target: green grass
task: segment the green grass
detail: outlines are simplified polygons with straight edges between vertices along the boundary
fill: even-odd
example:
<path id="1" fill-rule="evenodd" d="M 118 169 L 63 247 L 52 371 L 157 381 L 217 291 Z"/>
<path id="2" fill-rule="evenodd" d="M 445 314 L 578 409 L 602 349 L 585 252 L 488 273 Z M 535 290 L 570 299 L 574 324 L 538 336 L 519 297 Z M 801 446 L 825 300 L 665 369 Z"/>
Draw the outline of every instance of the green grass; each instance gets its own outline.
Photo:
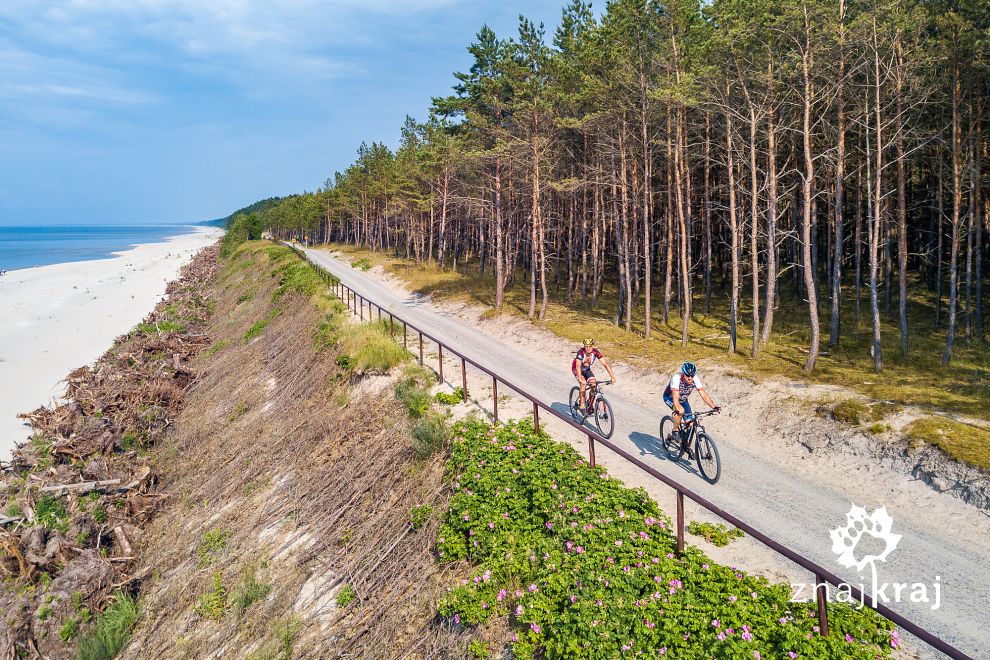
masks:
<path id="1" fill-rule="evenodd" d="M 418 459 L 424 460 L 434 455 L 446 447 L 450 434 L 450 425 L 446 416 L 435 411 L 429 411 L 425 416 L 418 420 L 411 430 L 411 434 L 414 439 L 414 451 Z"/>
<path id="2" fill-rule="evenodd" d="M 223 339 L 213 343 L 213 344 L 204 351 L 204 356 L 210 357 L 218 353 L 228 347 L 232 342 L 228 339 Z"/>
<path id="3" fill-rule="evenodd" d="M 244 660 L 292 660 L 294 651 L 294 645 L 303 627 L 302 621 L 297 616 L 293 615 L 287 619 L 276 623 L 274 627 L 275 638 L 265 644 L 257 650 L 246 655 Z"/>
<path id="4" fill-rule="evenodd" d="M 36 502 L 35 509 L 35 514 L 37 522 L 41 525 L 49 529 L 66 533 L 68 529 L 68 513 L 61 497 L 53 495 L 45 495 Z"/>
<path id="5" fill-rule="evenodd" d="M 396 366 L 411 359 L 411 355 L 389 335 L 388 323 L 375 321 L 344 327 L 340 333 L 339 347 L 343 354 L 348 356 L 350 369 L 360 372 L 387 372 Z"/>
<path id="6" fill-rule="evenodd" d="M 241 403 L 235 405 L 228 417 L 228 422 L 232 423 L 235 422 L 242 417 L 248 412 L 248 405 Z"/>
<path id="7" fill-rule="evenodd" d="M 251 605 L 266 598 L 272 589 L 272 585 L 258 581 L 256 574 L 256 567 L 250 563 L 246 568 L 242 579 L 235 588 L 230 597 L 231 608 L 239 619 Z"/>
<path id="8" fill-rule="evenodd" d="M 156 323 L 142 323 L 136 326 L 136 331 L 141 334 L 156 334 L 179 333 L 184 332 L 186 328 L 182 323 L 169 319 L 165 319 Z"/>
<path id="9" fill-rule="evenodd" d="M 262 335 L 272 319 L 268 318 L 265 318 L 253 324 L 245 333 L 243 337 L 243 341 L 245 344 Z"/>
<path id="10" fill-rule="evenodd" d="M 990 470 L 990 430 L 985 428 L 943 417 L 928 417 L 913 421 L 905 430 L 907 437 L 914 443 L 928 443 L 939 447 L 953 458 L 986 470 Z"/>
<path id="11" fill-rule="evenodd" d="M 888 416 L 902 411 L 903 407 L 896 403 L 880 401 L 870 401 L 859 398 L 848 398 L 836 400 L 828 398 L 821 401 L 815 411 L 822 416 L 827 416 L 837 421 L 852 425 L 859 425 L 879 422 Z"/>
<path id="12" fill-rule="evenodd" d="M 438 402 L 444 405 L 456 405 L 462 402 L 463 398 L 463 390 L 461 387 L 457 387 L 452 393 L 438 392 L 435 394 L 434 399 Z"/>
<path id="13" fill-rule="evenodd" d="M 410 512 L 409 517 L 410 526 L 414 529 L 421 529 L 432 515 L 433 511 L 432 506 L 425 504 L 413 508 Z"/>
<path id="14" fill-rule="evenodd" d="M 402 377 L 395 385 L 395 397 L 403 404 L 410 416 L 417 419 L 423 416 L 429 409 L 434 400 L 429 393 L 427 386 L 431 379 L 425 369 L 421 369 L 418 365 L 408 367 Z"/>
<path id="15" fill-rule="evenodd" d="M 109 605 L 99 616 L 93 628 L 78 639 L 77 652 L 79 660 L 110 660 L 125 646 L 140 615 L 140 603 L 122 592 L 116 592 Z"/>
<path id="16" fill-rule="evenodd" d="M 740 326 L 735 354 L 727 354 L 728 298 L 717 289 L 713 293 L 711 314 L 704 314 L 703 285 L 694 282 L 694 316 L 689 325 L 690 341 L 687 348 L 681 348 L 681 320 L 675 303 L 668 324 L 662 321 L 662 287 L 655 284 L 650 339 L 643 339 L 644 322 L 641 303 L 636 302 L 631 333 L 613 324 L 617 291 L 608 285 L 596 304 L 568 303 L 563 291 L 552 290 L 546 320 L 536 324 L 578 344 L 584 336 L 593 336 L 606 354 L 645 367 L 671 372 L 683 360 L 716 360 L 755 380 L 783 376 L 817 383 L 840 384 L 873 399 L 959 412 L 990 420 L 990 352 L 985 342 L 958 340 L 951 368 L 941 367 L 940 359 L 945 340 L 945 328 L 934 328 L 933 294 L 915 282 L 908 303 L 910 350 L 906 356 L 900 356 L 895 294 L 892 314 L 882 314 L 882 348 L 885 358 L 883 374 L 875 374 L 870 351 L 869 301 L 865 291 L 858 322 L 852 286 L 844 286 L 843 327 L 839 349 L 827 348 L 829 300 L 821 300 L 822 352 L 815 371 L 809 375 L 803 371 L 809 339 L 808 308 L 796 302 L 786 276 L 780 280 L 781 304 L 775 313 L 774 334 L 757 359 L 751 359 L 751 305 L 744 296 L 739 312 Z M 368 250 L 338 244 L 331 246 L 352 260 L 365 258 L 403 280 L 414 291 L 441 299 L 460 300 L 491 307 L 494 302 L 494 281 L 489 275 L 478 277 L 476 262 L 455 272 Z M 516 277 L 516 285 L 506 290 L 505 313 L 526 317 L 529 299 L 528 278 L 520 271 Z"/>

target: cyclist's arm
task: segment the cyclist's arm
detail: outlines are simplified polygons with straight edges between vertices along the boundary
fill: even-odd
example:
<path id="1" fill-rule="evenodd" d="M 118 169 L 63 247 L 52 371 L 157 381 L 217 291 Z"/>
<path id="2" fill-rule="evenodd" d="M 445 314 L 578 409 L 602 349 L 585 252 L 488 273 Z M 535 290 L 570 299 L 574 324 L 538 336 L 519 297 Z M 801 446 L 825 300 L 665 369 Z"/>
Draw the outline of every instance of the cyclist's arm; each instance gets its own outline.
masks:
<path id="1" fill-rule="evenodd" d="M 715 408 L 716 406 L 710 396 L 704 388 L 698 388 L 698 392 L 707 405 L 711 408 Z"/>
<path id="2" fill-rule="evenodd" d="M 611 367 L 607 361 L 603 358 L 599 359 L 603 365 L 606 369 L 612 382 L 615 383 L 616 379 L 613 371 Z"/>

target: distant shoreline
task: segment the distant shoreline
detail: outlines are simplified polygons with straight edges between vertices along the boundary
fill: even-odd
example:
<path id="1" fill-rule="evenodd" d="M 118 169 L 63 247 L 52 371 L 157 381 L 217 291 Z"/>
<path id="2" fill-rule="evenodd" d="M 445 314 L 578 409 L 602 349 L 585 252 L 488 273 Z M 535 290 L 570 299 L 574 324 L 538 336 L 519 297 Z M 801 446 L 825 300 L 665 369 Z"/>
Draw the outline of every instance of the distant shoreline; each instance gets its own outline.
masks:
<path id="1" fill-rule="evenodd" d="M 15 415 L 47 404 L 62 393 L 64 386 L 60 381 L 73 369 L 91 363 L 111 346 L 115 338 L 133 328 L 162 299 L 167 285 L 196 252 L 219 239 L 223 230 L 208 226 L 189 226 L 190 231 L 159 240 L 112 251 L 113 256 L 9 270 L 0 279 L 0 318 L 5 319 L 0 329 L 0 459 L 7 460 L 15 443 L 26 441 L 31 431 Z"/>
<path id="2" fill-rule="evenodd" d="M 0 225 L 0 270 L 10 273 L 16 271 L 58 264 L 111 258 L 119 253 L 140 245 L 162 242 L 174 237 L 195 232 L 201 225 L 191 223 L 187 224 L 161 223 L 157 224 L 29 225 Z"/>

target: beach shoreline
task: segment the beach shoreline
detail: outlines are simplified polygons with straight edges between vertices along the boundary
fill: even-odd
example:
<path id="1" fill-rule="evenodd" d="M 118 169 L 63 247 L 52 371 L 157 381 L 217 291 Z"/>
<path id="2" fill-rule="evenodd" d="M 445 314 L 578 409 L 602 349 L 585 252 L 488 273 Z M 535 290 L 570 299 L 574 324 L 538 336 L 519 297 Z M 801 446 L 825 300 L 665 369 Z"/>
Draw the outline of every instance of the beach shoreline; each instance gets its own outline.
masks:
<path id="1" fill-rule="evenodd" d="M 109 348 L 117 337 L 133 328 L 163 297 L 167 285 L 196 252 L 219 239 L 224 231 L 213 227 L 196 227 L 194 231 L 157 242 L 139 244 L 114 253 L 111 258 L 63 263 L 7 271 L 0 279 L 0 390 L 0 460 L 8 460 L 14 445 L 28 439 L 31 430 L 16 415 L 46 405 L 61 394 L 64 388 L 63 378 L 73 369 L 93 362 Z"/>

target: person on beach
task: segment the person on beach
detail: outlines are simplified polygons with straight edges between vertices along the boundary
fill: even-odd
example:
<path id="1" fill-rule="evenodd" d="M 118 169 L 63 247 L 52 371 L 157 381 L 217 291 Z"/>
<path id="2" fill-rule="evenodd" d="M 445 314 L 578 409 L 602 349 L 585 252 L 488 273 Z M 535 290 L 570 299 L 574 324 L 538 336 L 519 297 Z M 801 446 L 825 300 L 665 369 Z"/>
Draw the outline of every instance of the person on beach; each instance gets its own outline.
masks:
<path id="1" fill-rule="evenodd" d="M 578 381 L 580 389 L 578 407 L 582 410 L 588 412 L 585 402 L 585 394 L 588 384 L 594 385 L 595 377 L 591 369 L 595 361 L 599 359 L 608 372 L 611 382 L 615 383 L 616 379 L 613 371 L 601 351 L 595 348 L 593 338 L 586 338 L 582 346 L 576 353 L 572 365 L 572 373 Z"/>

